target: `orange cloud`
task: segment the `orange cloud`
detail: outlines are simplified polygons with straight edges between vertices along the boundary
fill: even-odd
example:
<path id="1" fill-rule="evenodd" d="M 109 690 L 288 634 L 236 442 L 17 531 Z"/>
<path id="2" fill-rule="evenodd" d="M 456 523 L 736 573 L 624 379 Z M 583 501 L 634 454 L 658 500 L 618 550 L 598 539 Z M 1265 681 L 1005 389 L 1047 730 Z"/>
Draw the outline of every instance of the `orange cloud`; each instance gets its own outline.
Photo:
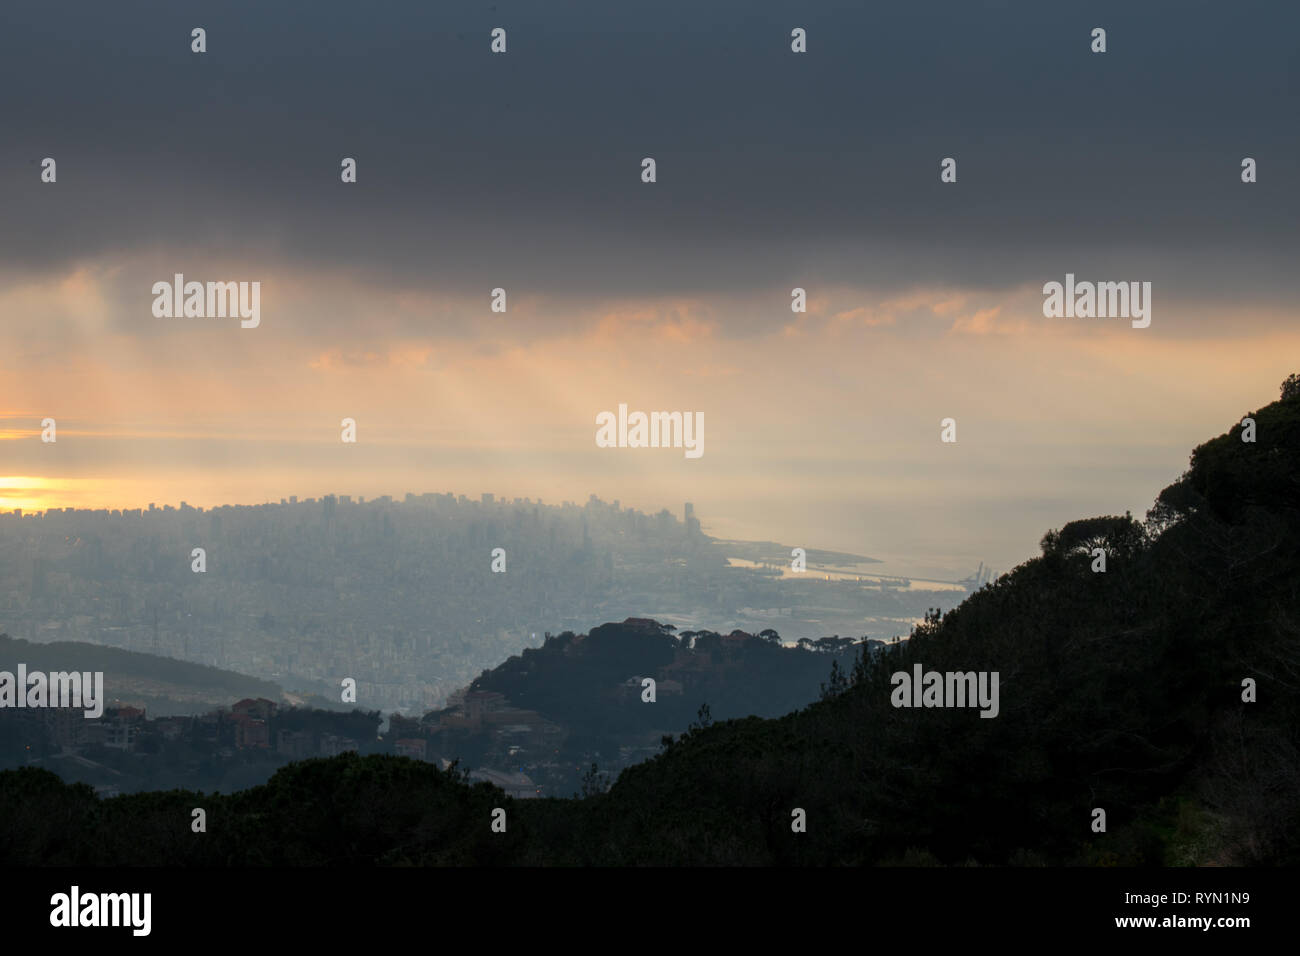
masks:
<path id="1" fill-rule="evenodd" d="M 833 321 L 849 323 L 857 322 L 866 327 L 892 326 L 896 324 L 896 316 L 890 313 L 864 306 L 837 313 L 833 317 Z"/>
<path id="2" fill-rule="evenodd" d="M 679 344 L 693 344 L 713 337 L 716 330 L 716 323 L 710 316 L 710 310 L 693 300 L 645 304 L 621 304 L 608 310 L 597 320 L 593 334 L 594 339 L 627 339 L 639 336 Z"/>
<path id="3" fill-rule="evenodd" d="M 1008 328 L 999 328 L 993 321 L 1001 314 L 1002 306 L 995 306 L 990 308 L 981 309 L 969 316 L 958 318 L 952 326 L 952 330 L 974 334 L 985 334 L 1012 331 Z"/>
<path id="4" fill-rule="evenodd" d="M 325 371 L 348 370 L 370 368 L 412 368 L 426 365 L 434 351 L 430 346 L 408 344 L 396 346 L 383 353 L 375 351 L 347 351 L 337 348 L 322 353 L 308 363 L 310 368 Z"/>

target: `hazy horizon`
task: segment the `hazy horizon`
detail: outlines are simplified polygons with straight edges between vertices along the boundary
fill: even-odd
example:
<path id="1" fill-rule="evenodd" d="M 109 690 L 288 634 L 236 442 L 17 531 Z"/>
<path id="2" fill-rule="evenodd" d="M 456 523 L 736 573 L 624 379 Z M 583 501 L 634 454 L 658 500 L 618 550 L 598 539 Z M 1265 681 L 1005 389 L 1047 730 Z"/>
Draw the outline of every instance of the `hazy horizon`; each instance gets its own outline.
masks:
<path id="1" fill-rule="evenodd" d="M 776 542 L 873 556 L 900 574 L 970 573 L 979 560 L 1004 571 L 1037 554 L 1038 540 L 1047 529 L 1092 514 L 1144 514 L 1158 492 L 1182 473 L 1192 447 L 1225 430 L 1244 413 L 1273 399 L 1260 382 L 1249 382 L 1236 400 L 1218 396 L 1219 420 L 1169 426 L 1169 439 L 1138 447 L 1118 443 L 1085 449 L 1057 448 L 1081 475 L 1058 477 L 1047 494 L 1050 469 L 1032 468 L 1035 495 L 1016 496 L 1014 484 L 1006 496 L 1022 506 L 1011 514 L 982 512 L 983 503 L 1013 466 L 976 456 L 975 487 L 963 488 L 948 474 L 931 479 L 948 486 L 928 500 L 921 497 L 897 463 L 879 462 L 895 474 L 875 481 L 900 498 L 854 496 L 847 462 L 835 462 L 825 475 L 810 475 L 806 483 L 822 495 L 781 498 L 763 494 L 781 483 L 775 478 L 752 478 L 747 488 L 729 484 L 725 475 L 701 482 L 671 468 L 678 463 L 697 467 L 706 461 L 682 462 L 680 452 L 664 449 L 622 449 L 603 452 L 645 461 L 651 456 L 674 456 L 664 469 L 645 475 L 626 467 L 620 481 L 608 480 L 598 487 L 554 470 L 529 479 L 508 475 L 474 482 L 481 469 L 457 469 L 462 481 L 433 484 L 386 477 L 406 470 L 398 463 L 378 474 L 346 480 L 358 470 L 352 465 L 339 469 L 344 480 L 321 479 L 322 468 L 303 468 L 311 477 L 273 481 L 228 469 L 175 471 L 163 478 L 96 475 L 91 461 L 69 475 L 0 475 L 0 512 L 35 512 L 53 508 L 147 508 L 149 504 L 202 507 L 273 504 L 296 494 L 299 500 L 333 494 L 372 498 L 446 491 L 476 499 L 485 491 L 506 499 L 582 504 L 591 495 L 651 514 L 666 509 L 680 519 L 682 503 L 692 501 L 705 532 L 717 538 Z M 39 423 L 22 430 L 10 416 L 6 452 L 27 439 L 27 462 L 44 452 L 64 455 L 79 439 L 101 449 L 105 458 L 129 459 L 129 447 L 110 452 L 107 440 L 60 419 L 57 445 L 41 446 Z M 189 449 L 191 455 L 204 455 L 199 440 L 137 438 L 136 452 L 166 457 L 164 449 Z M 336 453 L 334 441 L 295 442 L 294 457 L 320 460 Z M 398 458 L 404 445 L 377 449 L 376 457 Z M 914 455 L 953 450 L 934 441 L 935 449 L 914 447 Z M 432 445 L 418 451 L 430 457 L 440 450 Z M 784 474 L 792 470 L 790 463 L 775 463 Z M 922 525 L 914 520 L 919 514 L 931 519 Z"/>
<path id="2" fill-rule="evenodd" d="M 369 496 L 451 488 L 580 502 L 592 493 L 652 512 L 690 500 L 715 536 L 800 543 L 946 568 L 1011 567 L 1035 553 L 1043 532 L 1080 516 L 1144 511 L 1185 468 L 1190 449 L 1275 397 L 1300 348 L 1294 289 L 1300 136 L 1295 127 L 1294 12 L 1251 3 L 1212 30 L 1157 7 L 977 9 L 958 4 L 871 10 L 734 3 L 661 5 L 654 13 L 579 3 L 562 12 L 501 0 L 491 14 L 455 5 L 388 16 L 334 2 L 319 17 L 243 2 L 199 12 L 159 4 L 134 21 L 92 3 L 68 3 L 71 44 L 35 9 L 11 9 L 0 47 L 14 75 L 41 75 L 40 84 L 0 89 L 12 133 L 0 147 L 0 198 L 9 224 L 0 247 L 0 508 L 251 502 L 335 492 Z M 705 450 L 597 448 L 595 417 L 617 407 L 702 413 Z M 1065 280 L 1151 283 L 1150 320 L 1045 317 L 1043 285 Z M 260 282 L 260 320 L 157 317 L 153 287 L 180 274 L 189 282 Z M 492 55 L 487 34 L 499 22 L 509 28 L 509 53 Z M 1089 31 L 1104 21 L 1111 49 L 1091 53 Z M 206 53 L 189 50 L 196 16 L 209 33 Z M 790 52 L 793 25 L 807 29 L 807 53 Z M 957 420 L 957 443 L 940 442 L 941 420 Z M 1258 181 L 1241 182 L 1243 156 L 1258 162 Z M 58 443 L 40 441 L 43 419 L 57 420 Z M 342 419 L 357 421 L 357 443 L 340 442 Z M 656 158 L 657 181 L 641 182 L 642 158 Z M 957 181 L 940 181 L 943 158 L 956 158 Z M 57 182 L 40 181 L 45 157 L 57 160 Z M 341 182 L 342 159 L 356 159 L 357 181 Z M 805 289 L 807 312 L 791 312 L 793 288 Z M 492 312 L 493 289 L 505 290 L 507 312 Z M 344 67 L 330 50 L 349 36 Z"/>

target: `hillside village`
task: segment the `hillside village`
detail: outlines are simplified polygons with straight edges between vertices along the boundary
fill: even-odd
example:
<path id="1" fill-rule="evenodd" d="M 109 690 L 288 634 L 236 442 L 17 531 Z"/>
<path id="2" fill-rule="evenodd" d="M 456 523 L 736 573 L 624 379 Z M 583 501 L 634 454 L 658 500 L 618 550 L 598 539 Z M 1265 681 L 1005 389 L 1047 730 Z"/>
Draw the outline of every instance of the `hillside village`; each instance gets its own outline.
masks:
<path id="1" fill-rule="evenodd" d="M 546 635 L 546 643 L 509 660 L 451 696 L 444 707 L 416 716 L 390 715 L 386 727 L 379 711 L 343 711 L 298 707 L 264 698 L 247 698 L 200 715 L 149 716 L 147 705 L 116 700 L 94 721 L 71 709 L 21 709 L 0 713 L 0 767 L 45 766 L 67 780 L 87 782 L 103 796 L 176 786 L 227 791 L 259 783 L 288 762 L 349 752 L 394 754 L 449 767 L 452 763 L 518 797 L 572 796 L 592 762 L 612 774 L 657 753 L 664 735 L 683 732 L 701 704 L 709 703 L 718 716 L 738 715 L 747 705 L 729 686 L 767 697 L 776 713 L 793 701 L 810 702 L 835 658 L 857 652 L 858 643 L 838 636 L 792 648 L 781 646 L 779 634 L 689 632 L 675 637 L 671 626 L 633 618 L 592 630 L 591 634 Z M 571 697 L 570 708 L 522 705 L 494 686 L 516 687 L 518 666 L 545 660 L 532 678 L 537 686 L 519 686 L 513 697 Z M 603 657 L 595 673 L 581 668 L 588 651 Z M 645 678 L 655 681 L 656 699 L 652 706 L 643 701 Z"/>

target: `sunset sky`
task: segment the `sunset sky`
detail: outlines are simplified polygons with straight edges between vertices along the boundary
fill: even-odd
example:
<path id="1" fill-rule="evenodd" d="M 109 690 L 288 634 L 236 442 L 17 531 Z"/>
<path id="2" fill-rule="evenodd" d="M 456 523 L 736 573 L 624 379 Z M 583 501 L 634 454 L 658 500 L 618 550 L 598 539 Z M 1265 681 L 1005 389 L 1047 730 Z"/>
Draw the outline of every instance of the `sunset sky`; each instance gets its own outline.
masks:
<path id="1" fill-rule="evenodd" d="M 148 4 L 129 24 L 98 2 L 10 6 L 0 39 L 0 371 L 0 510 L 262 502 L 283 497 L 440 491 L 582 501 L 591 493 L 651 512 L 693 501 L 708 533 L 848 550 L 883 558 L 904 573 L 969 572 L 980 559 L 1003 571 L 1035 553 L 1042 532 L 1079 516 L 1144 510 L 1184 468 L 1190 449 L 1276 397 L 1279 382 L 1300 367 L 1300 314 L 1295 295 L 1300 205 L 1300 13 L 1270 3 L 1077 5 L 918 3 L 894 12 L 847 4 L 434 3 L 415 15 L 386 4 Z M 1134 330 L 1126 319 L 1044 319 L 1042 285 L 1070 273 L 1080 280 L 1152 282 L 1152 325 Z M 191 280 L 261 282 L 261 326 L 220 318 L 154 318 L 151 286 L 180 272 Z M 595 415 L 618 408 L 704 412 L 704 451 L 596 448 Z M 507 28 L 508 53 L 489 53 L 489 31 Z M 1108 53 L 1089 52 L 1092 27 L 1108 29 Z M 341 158 L 357 158 L 358 183 L 339 182 Z M 790 53 L 790 29 L 808 30 L 808 53 Z M 939 183 L 939 161 L 957 159 L 958 182 Z M 208 53 L 190 53 L 192 27 L 206 28 Z M 341 418 L 357 420 L 358 444 L 340 442 Z M 942 418 L 957 419 L 957 444 L 939 442 Z M 58 420 L 57 444 L 40 442 L 42 418 Z M 808 290 L 807 314 L 790 312 L 794 286 Z M 508 313 L 489 311 L 492 288 L 506 289 Z M 1239 164 L 1256 158 L 1259 182 L 1242 184 Z M 644 156 L 656 158 L 658 182 L 640 182 Z M 57 160 L 57 183 L 40 182 L 45 156 Z"/>

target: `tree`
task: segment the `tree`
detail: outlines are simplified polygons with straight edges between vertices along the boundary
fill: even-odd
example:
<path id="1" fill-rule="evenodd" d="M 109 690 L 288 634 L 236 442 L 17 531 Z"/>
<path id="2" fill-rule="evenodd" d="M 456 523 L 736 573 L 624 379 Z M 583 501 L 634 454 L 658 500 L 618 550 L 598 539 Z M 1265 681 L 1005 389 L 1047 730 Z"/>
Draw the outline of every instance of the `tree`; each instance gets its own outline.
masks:
<path id="1" fill-rule="evenodd" d="M 1076 554 L 1089 554 L 1094 548 L 1101 547 L 1109 552 L 1127 556 L 1132 554 L 1141 547 L 1144 541 L 1143 528 L 1127 511 L 1124 516 L 1105 516 L 1071 521 L 1061 528 L 1059 532 L 1054 530 L 1047 532 L 1040 543 L 1045 557 L 1055 557 Z"/>
<path id="2" fill-rule="evenodd" d="M 821 700 L 827 700 L 844 692 L 848 686 L 848 680 L 846 675 L 839 665 L 838 660 L 833 660 L 828 683 L 822 683 L 821 688 Z"/>
<path id="3" fill-rule="evenodd" d="M 835 635 L 831 637 L 824 637 L 813 642 L 812 647 L 819 652 L 837 654 L 846 649 L 855 643 L 852 638 Z"/>
<path id="4" fill-rule="evenodd" d="M 581 786 L 581 795 L 583 799 L 606 793 L 610 786 L 609 774 L 600 772 L 596 762 L 592 762 L 590 769 L 583 774 Z"/>
<path id="5" fill-rule="evenodd" d="M 851 685 L 864 685 L 870 677 L 874 660 L 872 652 L 872 641 L 868 638 L 864 637 L 860 647 L 860 651 L 854 662 L 849 678 Z"/>
<path id="6" fill-rule="evenodd" d="M 1300 374 L 1292 373 L 1282 382 L 1280 398 L 1284 401 L 1288 401 L 1300 398 Z"/>
<path id="7" fill-rule="evenodd" d="M 697 720 L 689 726 L 688 731 L 692 731 L 703 730 L 711 726 L 714 722 L 712 718 L 709 706 L 707 702 L 702 704 L 697 713 Z"/>
<path id="8" fill-rule="evenodd" d="M 1198 510 L 1206 503 L 1193 486 L 1190 472 L 1185 472 L 1178 480 L 1161 491 L 1155 503 L 1146 515 L 1146 529 L 1148 537 L 1154 540 L 1170 528 Z"/>

